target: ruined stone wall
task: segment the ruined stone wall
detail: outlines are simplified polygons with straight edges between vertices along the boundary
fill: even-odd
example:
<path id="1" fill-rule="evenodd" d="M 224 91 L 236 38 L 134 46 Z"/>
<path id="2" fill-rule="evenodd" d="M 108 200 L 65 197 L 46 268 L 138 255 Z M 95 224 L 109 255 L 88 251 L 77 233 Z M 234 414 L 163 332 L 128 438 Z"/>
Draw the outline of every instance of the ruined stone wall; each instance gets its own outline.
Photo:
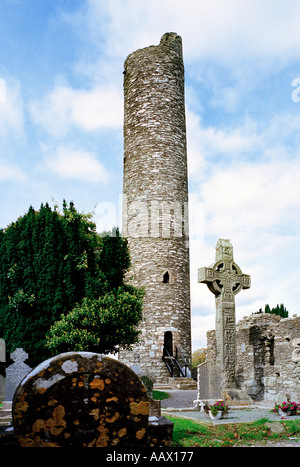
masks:
<path id="1" fill-rule="evenodd" d="M 245 390 L 253 400 L 281 401 L 285 400 L 300 401 L 300 316 L 283 319 L 276 315 L 264 314 L 254 314 L 238 322 L 236 329 L 237 363 L 236 370 L 236 378 L 238 387 Z M 208 357 L 215 361 L 215 331 L 209 331 L 207 335 Z"/>
<path id="2" fill-rule="evenodd" d="M 206 361 L 211 361 L 215 363 L 216 363 L 216 338 L 216 334 L 215 330 L 212 330 L 207 332 L 207 350 Z"/>
<path id="3" fill-rule="evenodd" d="M 181 39 L 176 33 L 168 33 L 163 36 L 158 46 L 151 46 L 137 51 L 128 56 L 124 66 L 124 164 L 123 199 L 123 224 L 122 233 L 128 240 L 132 266 L 127 278 L 130 283 L 138 287 L 145 287 L 146 293 L 144 301 L 142 329 L 142 343 L 131 352 L 121 352 L 119 358 L 129 366 L 133 364 L 135 355 L 140 355 L 139 366 L 160 381 L 169 376 L 162 358 L 165 332 L 172 332 L 173 346 L 178 345 L 190 365 L 191 359 L 190 296 L 189 273 L 188 198 L 185 112 L 184 89 L 184 70 Z"/>
<path id="4" fill-rule="evenodd" d="M 300 401 L 300 317 L 296 316 L 292 318 L 281 319 L 280 317 L 269 314 L 255 314 L 239 322 L 237 328 L 237 380 L 239 385 L 255 400 L 270 400 L 287 399 Z"/>
<path id="5" fill-rule="evenodd" d="M 236 328 L 236 362 L 236 379 L 238 388 L 246 391 L 252 399 L 257 401 L 262 400 L 276 401 L 291 400 L 300 402 L 300 316 L 282 319 L 278 316 L 267 313 L 261 314 L 254 314 L 239 321 Z M 215 331 L 208 331 L 207 336 L 207 360 L 216 361 L 216 340 Z"/>

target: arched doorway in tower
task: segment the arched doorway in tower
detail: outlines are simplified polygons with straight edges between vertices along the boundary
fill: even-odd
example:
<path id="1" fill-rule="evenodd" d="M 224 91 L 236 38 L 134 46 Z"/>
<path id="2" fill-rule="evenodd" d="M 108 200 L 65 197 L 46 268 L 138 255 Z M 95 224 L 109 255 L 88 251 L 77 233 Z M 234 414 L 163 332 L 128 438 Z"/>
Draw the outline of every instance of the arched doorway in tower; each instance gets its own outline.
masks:
<path id="1" fill-rule="evenodd" d="M 164 334 L 164 343 L 163 356 L 169 357 L 167 356 L 173 356 L 173 339 L 172 332 L 170 331 L 166 331 Z"/>

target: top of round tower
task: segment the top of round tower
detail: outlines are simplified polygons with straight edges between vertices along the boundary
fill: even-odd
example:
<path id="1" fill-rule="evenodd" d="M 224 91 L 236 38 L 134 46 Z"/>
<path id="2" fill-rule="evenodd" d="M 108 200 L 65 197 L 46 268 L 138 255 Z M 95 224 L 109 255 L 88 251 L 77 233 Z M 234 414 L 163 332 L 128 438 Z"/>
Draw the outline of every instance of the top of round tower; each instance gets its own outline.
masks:
<path id="1" fill-rule="evenodd" d="M 176 44 L 182 45 L 182 41 L 181 36 L 174 32 L 168 32 L 163 35 L 160 41 L 160 45 L 168 45 L 170 46 Z"/>
<path id="2" fill-rule="evenodd" d="M 165 33 L 162 37 L 160 41 L 160 46 L 165 46 L 169 47 L 169 48 L 177 51 L 177 53 L 181 54 L 182 52 L 182 41 L 181 36 L 174 32 L 168 32 L 170 33 Z"/>
<path id="3" fill-rule="evenodd" d="M 152 51 L 161 49 L 162 50 L 171 50 L 175 52 L 180 56 L 182 56 L 182 38 L 177 33 L 173 32 L 169 32 L 164 34 L 161 38 L 159 45 L 155 46 L 153 45 L 143 48 L 137 50 L 128 55 L 125 61 L 125 69 L 126 67 L 126 63 L 132 58 L 143 53 L 148 53 L 148 50 L 151 54 Z"/>

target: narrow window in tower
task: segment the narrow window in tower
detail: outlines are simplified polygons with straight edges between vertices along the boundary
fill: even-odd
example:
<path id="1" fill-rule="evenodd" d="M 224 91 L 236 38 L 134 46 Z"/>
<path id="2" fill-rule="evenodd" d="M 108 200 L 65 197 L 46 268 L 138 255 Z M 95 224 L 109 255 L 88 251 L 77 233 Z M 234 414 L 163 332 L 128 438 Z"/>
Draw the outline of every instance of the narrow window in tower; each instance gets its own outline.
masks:
<path id="1" fill-rule="evenodd" d="M 161 239 L 163 232 L 163 218 L 162 220 L 163 214 L 161 208 L 159 211 L 159 236 Z"/>
<path id="2" fill-rule="evenodd" d="M 170 277 L 168 272 L 167 270 L 163 276 L 163 283 L 164 283 L 168 284 L 170 281 Z"/>
<path id="3" fill-rule="evenodd" d="M 151 207 L 148 206 L 148 210 L 147 208 L 148 214 L 148 239 L 151 235 Z"/>
<path id="4" fill-rule="evenodd" d="M 170 237 L 174 237 L 175 231 L 175 211 L 176 210 L 172 209 L 170 211 Z"/>

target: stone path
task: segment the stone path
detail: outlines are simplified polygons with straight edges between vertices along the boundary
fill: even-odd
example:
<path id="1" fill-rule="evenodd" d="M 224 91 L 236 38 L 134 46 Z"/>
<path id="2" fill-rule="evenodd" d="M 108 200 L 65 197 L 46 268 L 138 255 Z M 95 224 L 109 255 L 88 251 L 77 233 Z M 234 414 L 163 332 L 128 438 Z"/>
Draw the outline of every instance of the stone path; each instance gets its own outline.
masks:
<path id="1" fill-rule="evenodd" d="M 169 398 L 164 400 L 161 402 L 162 412 L 165 414 L 172 413 L 185 418 L 189 418 L 199 420 L 205 422 L 212 422 L 212 420 L 208 417 L 206 413 L 193 409 L 193 402 L 197 397 L 197 391 L 168 390 Z M 280 416 L 272 411 L 273 405 L 264 403 L 258 403 L 250 406 L 236 407 L 231 407 L 228 414 L 228 417 L 213 422 L 215 424 L 241 423 L 248 422 L 253 422 L 260 419 L 265 418 L 271 421 L 279 421 L 281 420 Z M 289 420 L 300 419 L 300 415 L 296 416 L 288 417 Z"/>
<path id="2" fill-rule="evenodd" d="M 219 420 L 212 421 L 206 413 L 198 411 L 181 409 L 182 410 L 173 410 L 166 408 L 161 410 L 165 416 L 169 413 L 178 416 L 191 419 L 212 423 L 219 425 L 231 423 L 244 423 L 253 422 L 265 418 L 271 421 L 281 421 L 281 417 L 277 414 L 273 412 L 271 412 L 269 408 L 262 408 L 251 406 L 252 407 L 236 408 L 230 408 L 227 418 L 223 418 Z M 291 416 L 286 419 L 290 420 L 300 419 L 300 415 L 296 416 Z"/>
<path id="3" fill-rule="evenodd" d="M 181 409 L 186 408 L 190 409 L 193 408 L 193 401 L 197 399 L 197 390 L 164 390 L 170 397 L 161 401 L 161 408 L 170 408 Z"/>
<path id="4" fill-rule="evenodd" d="M 8 426 L 10 425 L 12 420 L 11 407 L 11 402 L 3 402 L 1 406 L 0 407 L 0 427 L 3 426 Z"/>

